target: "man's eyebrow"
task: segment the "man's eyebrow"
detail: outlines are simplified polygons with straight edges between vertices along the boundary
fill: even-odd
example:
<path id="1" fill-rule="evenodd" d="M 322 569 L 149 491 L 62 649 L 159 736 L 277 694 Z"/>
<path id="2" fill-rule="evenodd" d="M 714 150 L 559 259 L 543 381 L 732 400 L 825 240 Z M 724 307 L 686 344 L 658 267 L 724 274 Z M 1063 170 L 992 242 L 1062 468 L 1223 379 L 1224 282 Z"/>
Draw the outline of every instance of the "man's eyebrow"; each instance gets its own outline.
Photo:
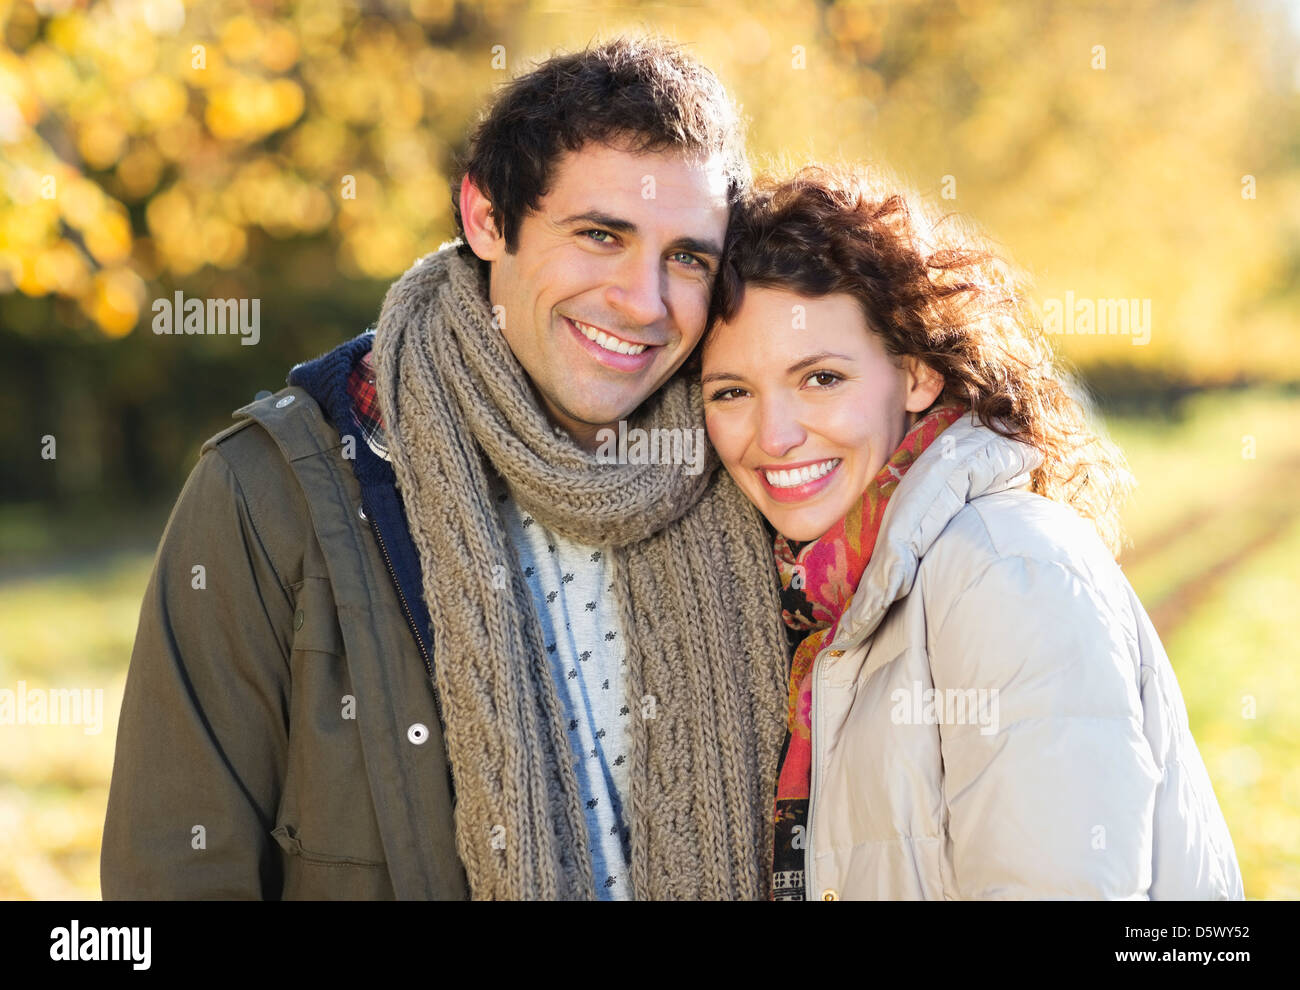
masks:
<path id="1" fill-rule="evenodd" d="M 592 210 L 570 215 L 558 221 L 559 225 L 566 226 L 578 223 L 586 223 L 607 228 L 616 232 L 634 235 L 638 233 L 638 227 L 632 221 L 596 210 Z M 722 247 L 715 241 L 686 236 L 682 236 L 673 240 L 668 246 L 672 251 L 686 251 L 716 259 L 721 259 Z"/>
<path id="2" fill-rule="evenodd" d="M 801 359 L 787 368 L 786 374 L 793 374 L 805 368 L 818 363 L 829 358 L 834 358 L 849 361 L 853 358 L 833 352 L 823 351 Z M 731 380 L 744 381 L 743 376 L 728 372 L 715 372 L 702 377 L 701 382 L 702 386 L 718 380 Z"/>
<path id="3" fill-rule="evenodd" d="M 687 236 L 683 236 L 674 240 L 669 246 L 673 251 L 684 251 L 711 258 L 716 261 L 720 259 L 722 254 L 722 248 L 717 242 L 710 240 L 704 240 Z"/>
<path id="4" fill-rule="evenodd" d="M 619 232 L 628 233 L 636 233 L 637 229 L 636 225 L 631 221 L 598 211 L 592 210 L 568 216 L 558 221 L 560 225 L 568 225 L 581 222 L 606 227 Z"/>

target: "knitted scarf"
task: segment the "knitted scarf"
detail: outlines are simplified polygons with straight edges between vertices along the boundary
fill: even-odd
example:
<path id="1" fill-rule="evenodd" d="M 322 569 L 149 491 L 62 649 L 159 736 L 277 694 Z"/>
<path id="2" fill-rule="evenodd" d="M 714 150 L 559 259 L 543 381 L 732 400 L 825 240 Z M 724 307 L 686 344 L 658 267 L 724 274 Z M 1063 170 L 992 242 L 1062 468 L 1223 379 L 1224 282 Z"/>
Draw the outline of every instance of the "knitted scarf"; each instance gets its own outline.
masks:
<path id="1" fill-rule="evenodd" d="M 773 544 L 782 585 L 782 619 L 790 629 L 810 632 L 797 646 L 790 668 L 786 716 L 786 740 L 782 750 L 775 798 L 774 895 L 775 899 L 802 899 L 804 858 L 801 837 L 806 829 L 811 779 L 811 698 L 813 662 L 825 644 L 831 642 L 872 556 L 887 504 L 908 469 L 946 428 L 968 410 L 958 403 L 935 407 L 914 424 L 848 513 L 823 535 L 800 546 L 778 534 Z"/>
<path id="2" fill-rule="evenodd" d="M 630 792 L 624 806 L 630 831 L 632 896 L 641 899 L 764 899 L 770 894 L 770 796 L 781 745 L 786 648 L 770 548 L 757 513 L 722 471 L 710 447 L 705 470 L 690 475 L 682 465 L 602 463 L 552 427 L 493 318 L 480 269 L 451 243 L 420 259 L 390 287 L 381 310 L 373 348 L 381 408 L 412 537 L 420 559 L 455 792 L 456 843 L 474 899 L 592 899 L 596 897 L 579 785 L 533 599 L 489 490 L 489 470 L 503 479 L 515 500 L 546 527 L 577 542 L 602 548 L 612 561 L 613 587 L 626 640 L 626 703 L 630 710 Z M 704 423 L 699 386 L 678 375 L 642 404 L 628 428 L 695 429 Z"/>

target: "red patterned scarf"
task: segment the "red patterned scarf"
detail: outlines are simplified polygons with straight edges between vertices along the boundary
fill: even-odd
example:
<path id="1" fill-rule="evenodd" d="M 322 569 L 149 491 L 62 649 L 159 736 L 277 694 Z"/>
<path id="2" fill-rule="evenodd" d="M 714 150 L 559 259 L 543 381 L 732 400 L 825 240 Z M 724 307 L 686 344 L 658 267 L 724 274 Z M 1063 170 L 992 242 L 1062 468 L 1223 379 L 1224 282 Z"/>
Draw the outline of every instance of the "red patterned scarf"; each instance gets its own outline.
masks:
<path id="1" fill-rule="evenodd" d="M 781 900 L 804 899 L 804 844 L 811 777 L 811 678 L 813 662 L 825 643 L 830 643 L 871 558 L 888 501 L 906 472 L 942 431 L 969 410 L 963 405 L 953 404 L 936 407 L 916 422 L 849 512 L 822 536 L 800 547 L 778 534 L 774 548 L 782 585 L 782 619 L 791 630 L 812 631 L 797 646 L 790 669 L 786 741 L 781 760 L 775 796 L 774 899 Z"/>

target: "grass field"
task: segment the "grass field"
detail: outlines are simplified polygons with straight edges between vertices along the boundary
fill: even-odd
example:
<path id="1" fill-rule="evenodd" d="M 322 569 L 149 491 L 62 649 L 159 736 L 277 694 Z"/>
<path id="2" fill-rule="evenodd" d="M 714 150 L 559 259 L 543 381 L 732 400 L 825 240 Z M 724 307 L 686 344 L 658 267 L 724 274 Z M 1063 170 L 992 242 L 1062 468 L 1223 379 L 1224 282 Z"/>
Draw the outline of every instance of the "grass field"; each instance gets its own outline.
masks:
<path id="1" fill-rule="evenodd" d="M 1111 435 L 1126 452 L 1140 485 L 1125 516 L 1133 544 L 1120 559 L 1161 635 L 1187 702 L 1189 719 L 1232 833 L 1249 899 L 1300 899 L 1300 685 L 1294 604 L 1300 596 L 1300 396 L 1246 391 L 1193 398 L 1182 421 L 1170 423 L 1117 419 L 1110 422 Z"/>
<path id="2" fill-rule="evenodd" d="M 1120 560 L 1161 633 L 1187 702 L 1191 724 L 1231 829 L 1250 898 L 1300 898 L 1300 732 L 1300 684 L 1293 605 L 1300 597 L 1300 437 L 1300 398 L 1279 393 L 1243 392 L 1195 397 L 1178 422 L 1110 418 L 1111 435 L 1126 450 L 1140 486 L 1124 517 L 1133 543 Z M 0 898 L 97 898 L 99 845 L 122 689 L 152 550 L 140 548 L 114 553 L 55 555 L 39 568 L 0 567 L 0 687 L 102 689 L 103 721 L 99 732 L 91 725 L 0 725 Z"/>

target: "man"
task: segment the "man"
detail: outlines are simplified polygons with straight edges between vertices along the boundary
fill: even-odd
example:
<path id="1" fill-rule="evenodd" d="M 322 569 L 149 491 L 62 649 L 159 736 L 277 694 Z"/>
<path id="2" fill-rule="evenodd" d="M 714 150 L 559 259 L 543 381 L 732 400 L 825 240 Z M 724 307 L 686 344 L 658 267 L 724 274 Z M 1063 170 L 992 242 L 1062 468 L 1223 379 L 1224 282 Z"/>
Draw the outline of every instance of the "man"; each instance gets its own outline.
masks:
<path id="1" fill-rule="evenodd" d="M 621 40 L 547 61 L 503 90 L 475 133 L 454 200 L 459 240 L 420 260 L 390 288 L 375 329 L 294 370 L 288 388 L 236 411 L 238 423 L 209 440 L 169 519 L 146 596 L 125 692 L 103 845 L 102 884 L 105 898 L 765 898 L 770 894 L 771 791 L 781 740 L 786 652 L 768 546 L 759 518 L 704 450 L 699 389 L 675 374 L 701 337 L 730 209 L 748 177 L 735 111 L 713 74 L 667 44 Z M 637 433 L 677 437 L 682 457 L 648 459 L 610 441 Z"/>

